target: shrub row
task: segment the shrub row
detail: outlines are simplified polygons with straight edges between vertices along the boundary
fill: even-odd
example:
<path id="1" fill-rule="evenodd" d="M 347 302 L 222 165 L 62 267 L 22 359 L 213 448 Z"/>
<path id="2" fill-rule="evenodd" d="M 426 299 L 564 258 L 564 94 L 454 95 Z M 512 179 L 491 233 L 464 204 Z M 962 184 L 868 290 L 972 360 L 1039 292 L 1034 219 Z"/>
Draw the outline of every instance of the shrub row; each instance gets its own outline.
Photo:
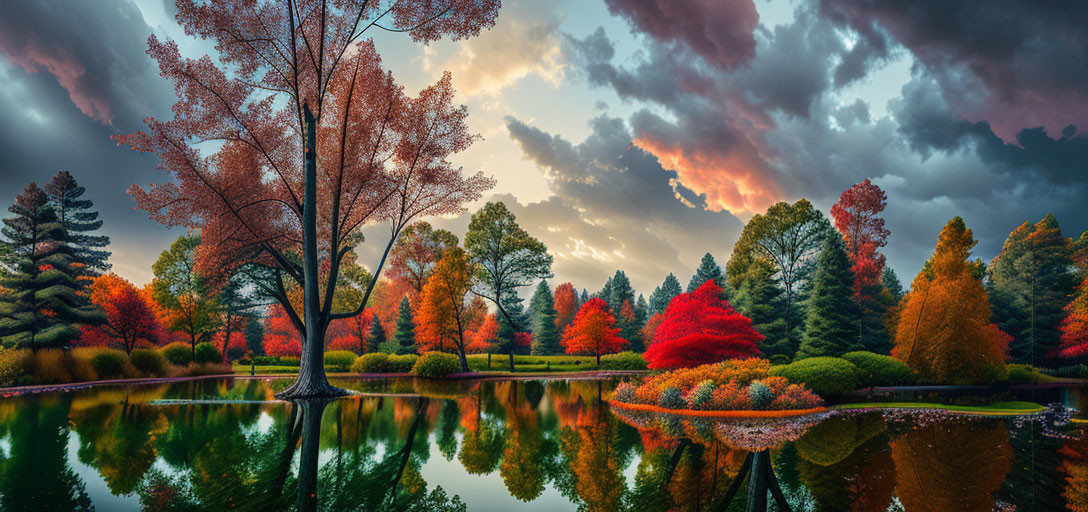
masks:
<path id="1" fill-rule="evenodd" d="M 606 370 L 645 370 L 648 368 L 647 363 L 641 354 L 628 351 L 618 353 L 605 355 L 601 357 L 601 369 Z"/>
<path id="2" fill-rule="evenodd" d="M 784 410 L 807 409 L 820 406 L 824 403 L 820 397 L 799 383 L 792 383 L 784 377 L 771 375 L 769 362 L 761 359 L 735 360 L 666 372 L 646 379 L 639 387 L 631 383 L 621 383 L 614 392 L 612 398 L 617 401 L 626 403 L 652 405 L 668 409 L 712 410 Z"/>
<path id="3" fill-rule="evenodd" d="M 412 374 L 417 377 L 428 378 L 439 378 L 444 377 L 450 374 L 461 372 L 460 360 L 457 355 L 433 351 L 427 352 L 418 358 L 411 370 Z"/>
<path id="4" fill-rule="evenodd" d="M 418 358 L 415 354 L 395 355 L 377 352 L 379 353 L 373 353 L 365 354 L 354 359 L 350 366 L 350 371 L 356 373 L 409 373 Z"/>
<path id="5" fill-rule="evenodd" d="M 83 347 L 70 350 L 52 349 L 41 349 L 36 351 L 16 349 L 0 349 L 0 386 L 15 386 L 41 384 L 60 384 L 124 378 L 166 377 L 179 374 L 202 374 L 229 373 L 230 369 L 218 364 L 221 360 L 218 351 L 210 344 L 197 345 L 197 362 L 191 364 L 192 348 L 184 343 L 175 343 L 163 348 L 138 348 L 127 354 L 120 350 L 102 347 Z M 185 357 L 180 355 L 183 346 Z M 185 366 L 184 370 L 176 367 Z"/>

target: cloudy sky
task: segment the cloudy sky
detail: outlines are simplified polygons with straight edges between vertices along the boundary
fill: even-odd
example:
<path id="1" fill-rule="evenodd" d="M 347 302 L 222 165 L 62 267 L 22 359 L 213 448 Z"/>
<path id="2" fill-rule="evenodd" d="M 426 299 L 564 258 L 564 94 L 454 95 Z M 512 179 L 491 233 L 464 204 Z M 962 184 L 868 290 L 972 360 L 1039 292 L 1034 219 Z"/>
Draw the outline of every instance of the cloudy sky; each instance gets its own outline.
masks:
<path id="1" fill-rule="evenodd" d="M 489 199 L 505 200 L 525 227 L 554 252 L 556 278 L 594 291 L 617 269 L 625 270 L 639 290 L 648 294 L 671 270 L 685 283 L 702 255 L 709 250 L 724 264 L 745 220 L 777 201 L 807 198 L 826 212 L 845 188 L 868 177 L 888 192 L 889 262 L 907 283 L 933 248 L 938 230 L 951 216 L 962 215 L 980 241 L 975 253 L 988 261 L 1016 225 L 1054 212 L 1068 236 L 1088 228 L 1088 108 L 1088 2 L 987 2 L 807 0 L 505 0 L 496 26 L 476 39 L 419 46 L 395 34 L 374 34 L 385 64 L 408 90 L 419 90 L 451 70 L 472 129 L 484 138 L 456 160 L 468 170 L 482 169 L 499 180 Z M 175 39 L 188 57 L 215 52 L 212 43 L 187 37 L 174 20 L 172 0 L 45 0 L 0 2 L 0 201 L 7 206 L 28 181 L 44 181 L 61 169 L 74 173 L 102 213 L 118 273 L 140 284 L 150 280 L 150 264 L 179 231 L 169 231 L 134 210 L 125 188 L 164 179 L 154 158 L 114 146 L 108 136 L 138 130 L 145 116 L 169 117 L 173 91 L 144 51 L 149 34 Z M 369 227 L 368 243 L 359 249 L 363 262 L 375 262 L 384 231 Z M 468 218 L 434 220 L 462 236 Z"/>

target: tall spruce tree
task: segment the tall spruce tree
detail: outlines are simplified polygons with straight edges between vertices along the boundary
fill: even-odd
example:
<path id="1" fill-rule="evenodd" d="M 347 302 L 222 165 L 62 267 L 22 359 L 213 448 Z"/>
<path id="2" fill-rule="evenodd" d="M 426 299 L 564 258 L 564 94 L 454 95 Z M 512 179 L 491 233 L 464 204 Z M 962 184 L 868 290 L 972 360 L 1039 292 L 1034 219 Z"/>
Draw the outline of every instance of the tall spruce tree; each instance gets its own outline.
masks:
<path id="1" fill-rule="evenodd" d="M 763 260 L 758 260 L 748 268 L 735 291 L 733 304 L 737 311 L 752 320 L 754 329 L 766 338 L 759 345 L 760 351 L 769 358 L 779 355 L 788 360 L 792 359 L 796 350 L 786 337 L 786 324 L 784 318 L 784 302 L 782 289 L 776 285 L 774 278 L 776 271 L 772 264 Z"/>
<path id="2" fill-rule="evenodd" d="M 826 236 L 816 262 L 806 306 L 806 327 L 804 336 L 796 357 L 800 359 L 810 357 L 827 356 L 838 357 L 845 353 L 863 349 L 857 334 L 860 311 L 853 297 L 854 276 L 851 270 L 851 263 L 841 236 L 835 231 Z"/>
<path id="3" fill-rule="evenodd" d="M 580 304 L 583 304 L 587 302 L 590 298 L 589 294 L 585 288 L 583 288 L 582 292 L 581 292 L 579 300 Z"/>
<path id="4" fill-rule="evenodd" d="M 523 305 L 523 300 L 511 291 L 504 295 L 503 307 L 513 322 L 508 321 L 504 315 L 498 315 L 499 328 L 495 342 L 495 353 L 504 354 L 509 356 L 510 371 L 514 371 L 514 355 L 521 354 L 528 354 L 532 348 L 519 345 L 516 334 L 520 332 L 524 332 L 529 321 L 528 314 Z"/>
<path id="5" fill-rule="evenodd" d="M 649 300 L 650 314 L 663 314 L 666 308 L 673 298 L 683 292 L 680 282 L 673 273 L 669 273 L 664 280 L 661 286 L 657 287 L 651 295 Z"/>
<path id="6" fill-rule="evenodd" d="M 264 323 L 261 314 L 250 312 L 245 315 L 246 321 L 243 333 L 246 343 L 248 351 L 255 355 L 264 355 L 263 345 L 264 331 Z"/>
<path id="7" fill-rule="evenodd" d="M 988 293 L 994 314 L 994 320 L 1002 330 L 1013 337 L 1010 347 L 1010 357 L 1014 362 L 1039 366 L 1052 366 L 1057 363 L 1052 354 L 1060 343 L 1059 325 L 1065 316 L 1065 308 L 1071 300 L 1077 283 L 1072 263 L 1072 240 L 1062 235 L 1057 220 L 1048 214 L 1034 225 L 1026 222 L 1010 233 L 1001 251 L 988 268 Z"/>
<path id="8" fill-rule="evenodd" d="M 896 302 L 902 299 L 904 292 L 902 285 L 895 271 L 890 267 L 885 267 L 882 277 L 882 285 L 889 293 L 892 299 Z"/>
<path id="9" fill-rule="evenodd" d="M 698 266 L 687 287 L 688 294 L 692 292 L 707 281 L 712 279 L 724 292 L 726 289 L 725 277 L 720 266 L 717 263 L 713 256 L 708 252 L 702 258 Z"/>
<path id="10" fill-rule="evenodd" d="M 415 334 L 415 325 L 410 304 L 406 296 L 402 300 L 399 307 L 399 314 L 393 340 L 395 343 L 394 351 L 398 354 L 409 354 L 416 353 Z"/>
<path id="11" fill-rule="evenodd" d="M 367 341 L 371 346 L 380 347 L 386 342 L 386 336 L 385 331 L 381 324 L 377 314 L 374 314 L 372 318 L 369 337 Z"/>
<path id="12" fill-rule="evenodd" d="M 72 252 L 72 260 L 82 275 L 96 276 L 109 271 L 111 266 L 108 262 L 111 253 L 105 249 L 109 244 L 109 239 L 106 235 L 95 234 L 102 226 L 98 211 L 93 210 L 93 201 L 83 198 L 86 188 L 78 184 L 68 171 L 59 171 L 44 188 L 49 203 L 55 211 L 57 220 L 64 232 L 65 240 Z"/>
<path id="13" fill-rule="evenodd" d="M 530 303 L 530 307 L 532 316 L 531 327 L 533 334 L 533 344 L 530 351 L 534 355 L 558 355 L 564 353 L 560 343 L 560 335 L 555 323 L 557 313 L 552 292 L 545 281 L 541 281 Z"/>
<path id="14" fill-rule="evenodd" d="M 91 306 L 86 297 L 80 294 L 79 265 L 74 264 L 72 249 L 65 241 L 64 230 L 48 200 L 47 195 L 34 183 L 30 183 L 18 197 L 9 209 L 13 216 L 3 220 L 4 258 L 5 275 L 0 284 L 7 292 L 0 295 L 0 335 L 4 345 L 22 348 L 67 348 L 80 334 L 79 324 L 93 324 L 103 321 L 104 317 L 100 309 Z"/>

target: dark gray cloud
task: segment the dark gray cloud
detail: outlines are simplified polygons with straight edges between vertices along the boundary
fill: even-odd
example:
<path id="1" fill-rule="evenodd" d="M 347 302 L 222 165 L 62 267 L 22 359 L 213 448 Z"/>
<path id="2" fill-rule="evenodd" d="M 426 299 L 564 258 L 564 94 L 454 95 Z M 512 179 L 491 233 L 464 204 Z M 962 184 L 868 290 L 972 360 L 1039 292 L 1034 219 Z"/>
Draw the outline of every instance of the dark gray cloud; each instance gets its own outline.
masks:
<path id="1" fill-rule="evenodd" d="M 47 2 L 0 2 L 0 76 L 5 84 L 0 93 L 0 154 L 5 155 L 0 167 L 0 205 L 8 205 L 29 181 L 45 182 L 60 170 L 68 170 L 77 178 L 102 214 L 105 232 L 113 237 L 114 266 L 125 275 L 146 279 L 151 263 L 167 240 L 177 235 L 146 219 L 146 214 L 133 212 L 133 203 L 124 192 L 130 184 L 165 179 L 165 175 L 155 170 L 157 159 L 115 146 L 109 139 L 112 134 L 138 130 L 145 115 L 168 115 L 174 97 L 169 83 L 159 77 L 157 66 L 144 52 L 152 28 L 145 23 L 138 9 L 128 0 L 104 0 L 93 2 L 71 1 Z"/>
<path id="2" fill-rule="evenodd" d="M 904 45 L 940 84 L 957 114 L 966 119 L 987 121 L 1002 138 L 1010 142 L 1025 127 L 1044 126 L 1053 135 L 1067 125 L 1084 121 L 1088 116 L 1088 44 L 1088 2 L 1027 2 L 1016 0 L 1002 0 L 983 2 L 951 2 L 936 0 L 905 2 L 882 0 L 863 2 L 848 0 L 821 0 L 821 10 L 824 15 L 855 30 L 862 40 L 867 57 L 862 63 L 876 63 L 898 44 Z"/>

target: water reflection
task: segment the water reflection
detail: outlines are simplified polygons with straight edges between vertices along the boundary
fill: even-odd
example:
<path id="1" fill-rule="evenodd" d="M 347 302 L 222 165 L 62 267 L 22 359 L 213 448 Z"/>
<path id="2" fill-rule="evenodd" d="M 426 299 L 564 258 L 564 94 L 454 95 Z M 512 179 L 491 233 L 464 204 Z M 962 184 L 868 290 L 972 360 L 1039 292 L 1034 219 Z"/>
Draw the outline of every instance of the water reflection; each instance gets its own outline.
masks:
<path id="1" fill-rule="evenodd" d="M 1078 429 L 1052 433 L 1036 421 L 915 414 L 886 415 L 871 413 L 760 422 L 724 422 L 613 411 L 604 400 L 614 383 L 593 381 L 438 383 L 408 380 L 338 382 L 371 395 L 330 401 L 274 402 L 272 382 L 237 379 L 158 386 L 118 387 L 0 401 L 0 510 L 297 510 L 487 511 L 491 510 L 682 511 L 727 510 L 861 511 L 1022 510 L 1088 510 L 1088 442 Z"/>

